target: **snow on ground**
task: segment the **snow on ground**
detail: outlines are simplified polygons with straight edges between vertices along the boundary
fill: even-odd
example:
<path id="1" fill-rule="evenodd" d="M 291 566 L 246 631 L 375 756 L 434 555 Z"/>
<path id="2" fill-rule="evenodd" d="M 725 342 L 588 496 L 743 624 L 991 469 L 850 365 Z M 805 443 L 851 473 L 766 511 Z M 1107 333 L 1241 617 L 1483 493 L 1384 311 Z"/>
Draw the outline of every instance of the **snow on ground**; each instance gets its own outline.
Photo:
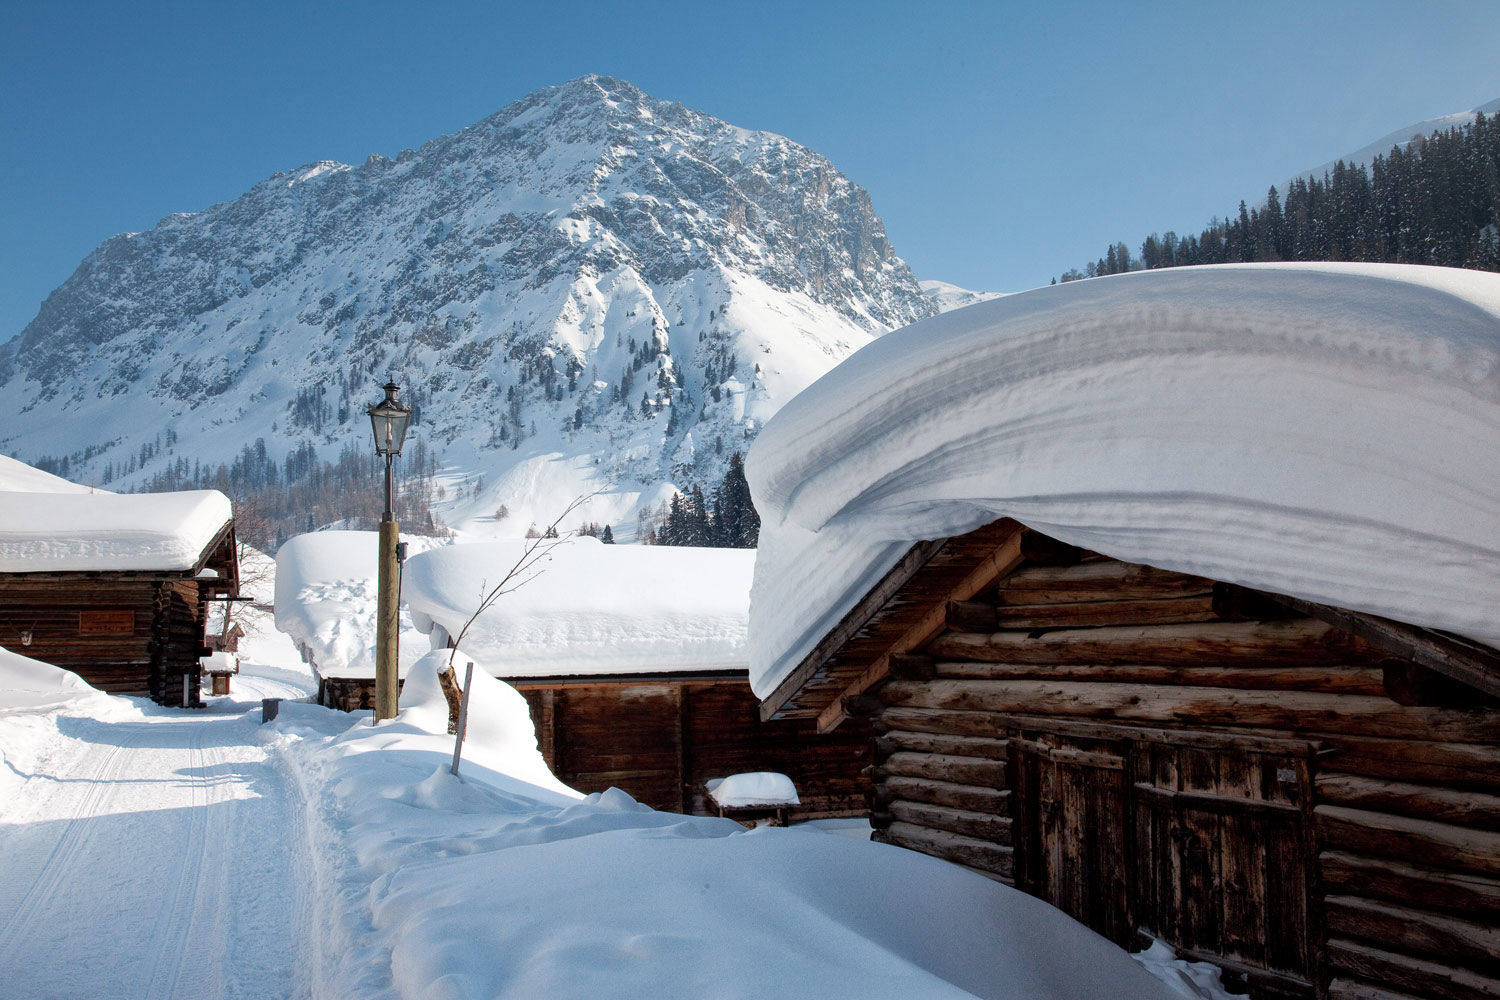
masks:
<path id="1" fill-rule="evenodd" d="M 150 494 L 52 493 L 0 490 L 0 572 L 114 570 L 182 570 L 191 568 L 231 518 L 230 500 L 217 490 Z"/>
<path id="2" fill-rule="evenodd" d="M 441 652 L 412 668 L 400 716 L 381 725 L 354 724 L 314 705 L 287 705 L 270 728 L 285 740 L 317 817 L 327 891 L 350 904 L 337 920 L 320 926 L 321 950 L 331 964 L 326 977 L 355 996 L 736 998 L 765 996 L 880 997 L 1152 998 L 1173 995 L 1129 957 L 1048 905 L 962 869 L 903 849 L 797 828 L 748 830 L 731 821 L 654 812 L 617 790 L 584 797 L 526 782 L 517 772 L 535 765 L 530 723 L 519 709 L 480 704 L 492 727 L 467 745 L 460 779 L 448 772 L 453 739 L 443 734 L 447 708 L 430 673 Z M 509 687 L 486 678 L 473 697 L 488 699 Z"/>
<path id="3" fill-rule="evenodd" d="M 544 766 L 522 697 L 479 665 L 471 694 L 471 722 L 459 778 L 449 772 L 453 743 L 435 670 L 446 658 L 440 650 L 411 665 L 399 717 L 382 723 L 300 702 L 283 702 L 276 722 L 259 724 L 259 700 L 268 685 L 311 686 L 312 676 L 294 663 L 261 663 L 267 651 L 292 652 L 251 632 L 233 694 L 196 713 L 98 693 L 60 670 L 0 651 L 0 829 L 0 969 L 7 996 L 454 998 L 730 998 L 767 996 L 1162 1000 L 1173 995 L 1224 998 L 1222 991 L 1174 992 L 1120 950 L 1042 902 L 945 862 L 851 836 L 836 824 L 750 831 L 730 821 L 654 812 L 617 790 L 585 797 L 557 782 Z"/>
<path id="4" fill-rule="evenodd" d="M 144 700 L 104 696 L 63 671 L 0 651 L 0 786 L 0 978 L 5 996 L 33 998 L 124 997 L 286 997 L 305 994 L 299 983 L 316 964 L 305 948 L 309 849 L 300 833 L 305 809 L 279 758 L 241 705 L 222 715 L 162 709 Z M 64 703 L 40 704 L 26 694 L 48 685 L 73 694 Z"/>
<path id="5" fill-rule="evenodd" d="M 751 684 L 765 696 L 916 540 L 954 535 L 1007 515 L 1059 539 L 1120 558 L 1358 610 L 1500 643 L 1500 493 L 1500 274 L 1398 265 L 1228 265 L 1150 271 L 1042 288 L 939 316 L 877 339 L 786 405 L 763 431 L 747 458 L 747 475 L 763 522 L 751 606 Z"/>
<path id="6" fill-rule="evenodd" d="M 500 597 L 470 628 L 461 647 L 507 677 L 744 668 L 747 662 L 747 618 L 754 553 L 749 550 L 603 544 L 590 537 L 578 537 L 552 546 L 519 588 Z M 448 635 L 456 638 L 481 601 L 520 562 L 530 542 L 522 539 L 484 543 L 460 543 L 411 556 L 406 563 L 401 590 L 419 630 L 438 625 L 434 641 L 445 646 Z"/>

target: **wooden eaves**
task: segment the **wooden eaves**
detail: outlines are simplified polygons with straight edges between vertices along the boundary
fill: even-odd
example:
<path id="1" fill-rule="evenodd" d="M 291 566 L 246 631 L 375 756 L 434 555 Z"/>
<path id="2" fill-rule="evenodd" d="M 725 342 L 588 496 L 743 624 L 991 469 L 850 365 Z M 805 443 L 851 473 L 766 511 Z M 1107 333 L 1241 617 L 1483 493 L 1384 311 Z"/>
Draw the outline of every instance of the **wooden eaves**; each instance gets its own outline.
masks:
<path id="1" fill-rule="evenodd" d="M 1009 519 L 1002 519 L 961 536 L 918 542 L 844 617 L 760 704 L 762 719 L 816 718 L 819 732 L 831 731 L 847 717 L 845 699 L 857 698 L 891 676 L 893 664 L 899 667 L 902 657 L 936 637 L 959 606 L 1015 569 L 1037 547 L 1068 548 Z M 1327 622 L 1436 673 L 1493 696 L 1500 696 L 1500 651 L 1435 629 L 1406 624 L 1364 613 L 1273 594 L 1258 595 L 1298 613 Z M 1044 561 L 1054 562 L 1061 553 L 1049 550 Z"/>
<path id="2" fill-rule="evenodd" d="M 1017 521 L 1002 519 L 960 536 L 916 543 L 888 573 L 865 595 L 760 705 L 762 719 L 816 718 L 819 732 L 828 732 L 845 720 L 844 699 L 862 694 L 889 676 L 893 659 L 926 643 L 944 629 L 949 602 L 967 601 L 1021 563 L 1027 531 Z"/>

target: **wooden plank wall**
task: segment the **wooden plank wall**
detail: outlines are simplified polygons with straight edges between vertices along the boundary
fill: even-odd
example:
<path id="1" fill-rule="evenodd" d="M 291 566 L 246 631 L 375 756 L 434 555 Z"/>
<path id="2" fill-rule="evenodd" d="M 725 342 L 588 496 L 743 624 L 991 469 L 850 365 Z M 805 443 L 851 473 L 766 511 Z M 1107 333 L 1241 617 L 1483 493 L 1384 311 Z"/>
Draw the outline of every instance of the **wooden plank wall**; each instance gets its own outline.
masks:
<path id="1" fill-rule="evenodd" d="M 1182 847 L 1152 871 L 1129 873 L 1135 920 L 1163 936 L 1192 937 L 1229 968 L 1244 968 L 1260 996 L 1467 1000 L 1500 997 L 1500 708 L 1492 698 L 1450 685 L 1412 685 L 1413 665 L 1392 662 L 1382 649 L 1316 620 L 1282 616 L 1250 595 L 1197 578 L 1090 556 L 1072 566 L 1025 565 L 974 601 L 950 607 L 947 631 L 897 668 L 866 709 L 877 732 L 873 824 L 889 841 L 965 864 L 1007 882 L 1016 877 L 1018 795 L 1017 740 L 1040 740 L 1048 753 L 1096 753 L 1106 744 L 1124 755 L 1131 814 L 1141 816 L 1147 801 L 1166 800 L 1160 844 L 1193 842 L 1192 815 L 1207 815 L 1199 843 L 1238 828 L 1243 842 L 1268 829 L 1261 851 L 1301 852 L 1305 904 L 1265 873 L 1291 869 L 1246 851 L 1194 854 L 1206 868 L 1184 874 Z M 1167 896 L 1181 900 L 1184 888 L 1214 898 L 1218 924 L 1184 929 L 1183 916 L 1160 912 Z M 1305 947 L 1263 932 L 1255 945 L 1253 922 L 1282 916 L 1306 925 Z M 1438 704 L 1400 704 L 1387 690 L 1410 702 L 1412 689 L 1443 691 Z M 1151 853 L 1149 826 L 1130 832 L 1132 857 Z M 1268 917 L 1237 913 L 1247 894 Z M 1147 892 L 1151 878 L 1177 883 Z"/>
<path id="2" fill-rule="evenodd" d="M 196 582 L 111 578 L 107 576 L 41 578 L 0 575 L 0 644 L 14 651 L 75 672 L 95 687 L 111 693 L 151 697 L 166 705 L 182 705 L 183 675 L 189 677 L 189 705 L 199 705 L 198 684 L 207 610 Z M 127 629 L 93 632 L 82 624 L 96 612 L 128 612 L 134 623 Z M 21 632 L 32 631 L 32 644 L 22 645 Z"/>
<path id="3" fill-rule="evenodd" d="M 771 770 L 790 775 L 803 803 L 788 814 L 793 821 L 834 816 L 863 816 L 868 812 L 867 779 L 860 773 L 870 762 L 870 733 L 862 723 L 828 736 L 819 736 L 810 720 L 764 723 L 759 720 L 758 702 L 742 677 L 707 681 L 667 681 L 636 684 L 521 684 L 520 689 L 530 704 L 540 746 L 557 776 L 571 786 L 590 793 L 616 785 L 653 808 L 704 815 L 715 811 L 703 788 L 708 780 L 746 771 Z"/>
<path id="4" fill-rule="evenodd" d="M 853 720 L 833 734 L 819 735 L 812 719 L 761 723 L 758 702 L 743 677 L 703 681 L 663 681 L 634 684 L 518 682 L 517 686 L 528 702 L 541 753 L 556 777 L 580 791 L 597 792 L 616 785 L 652 808 L 701 815 L 715 814 L 704 787 L 708 780 L 746 771 L 776 770 L 793 778 L 802 804 L 788 813 L 792 822 L 818 818 L 866 816 L 869 810 L 869 778 L 863 772 L 871 762 L 871 732 L 865 723 Z M 373 679 L 323 678 L 319 685 L 318 703 L 348 711 L 373 709 Z"/>

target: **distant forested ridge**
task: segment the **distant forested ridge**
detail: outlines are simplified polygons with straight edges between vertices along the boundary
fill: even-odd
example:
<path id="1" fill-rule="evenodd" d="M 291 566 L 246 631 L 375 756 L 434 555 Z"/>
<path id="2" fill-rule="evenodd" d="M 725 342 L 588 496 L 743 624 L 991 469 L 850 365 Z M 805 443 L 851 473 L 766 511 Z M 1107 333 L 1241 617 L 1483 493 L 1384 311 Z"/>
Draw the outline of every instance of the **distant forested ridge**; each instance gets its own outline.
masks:
<path id="1" fill-rule="evenodd" d="M 1369 167 L 1339 162 L 1321 178 L 1295 178 L 1283 196 L 1273 186 L 1262 206 L 1250 208 L 1242 201 L 1234 217 L 1213 221 L 1200 234 L 1182 237 L 1173 232 L 1148 235 L 1134 257 L 1123 242 L 1110 246 L 1103 257 L 1081 269 L 1071 269 L 1053 282 L 1171 266 L 1266 261 L 1360 261 L 1422 264 L 1500 271 L 1500 117 L 1479 113 L 1471 124 L 1422 137 L 1375 158 Z"/>

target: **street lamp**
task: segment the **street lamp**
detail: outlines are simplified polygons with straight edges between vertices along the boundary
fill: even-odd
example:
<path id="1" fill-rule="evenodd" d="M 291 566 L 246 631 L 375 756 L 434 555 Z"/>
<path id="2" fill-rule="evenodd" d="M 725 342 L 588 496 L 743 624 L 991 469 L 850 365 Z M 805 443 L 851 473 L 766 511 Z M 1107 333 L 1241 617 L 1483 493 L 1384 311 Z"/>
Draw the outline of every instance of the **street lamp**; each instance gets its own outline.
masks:
<path id="1" fill-rule="evenodd" d="M 377 721 L 395 717 L 398 703 L 398 591 L 399 581 L 397 551 L 399 532 L 392 510 L 392 457 L 400 454 L 410 417 L 410 408 L 397 400 L 398 385 L 392 381 L 384 385 L 385 399 L 367 409 L 372 422 L 377 454 L 385 457 L 385 506 L 379 529 L 379 551 L 377 613 L 375 717 Z"/>

